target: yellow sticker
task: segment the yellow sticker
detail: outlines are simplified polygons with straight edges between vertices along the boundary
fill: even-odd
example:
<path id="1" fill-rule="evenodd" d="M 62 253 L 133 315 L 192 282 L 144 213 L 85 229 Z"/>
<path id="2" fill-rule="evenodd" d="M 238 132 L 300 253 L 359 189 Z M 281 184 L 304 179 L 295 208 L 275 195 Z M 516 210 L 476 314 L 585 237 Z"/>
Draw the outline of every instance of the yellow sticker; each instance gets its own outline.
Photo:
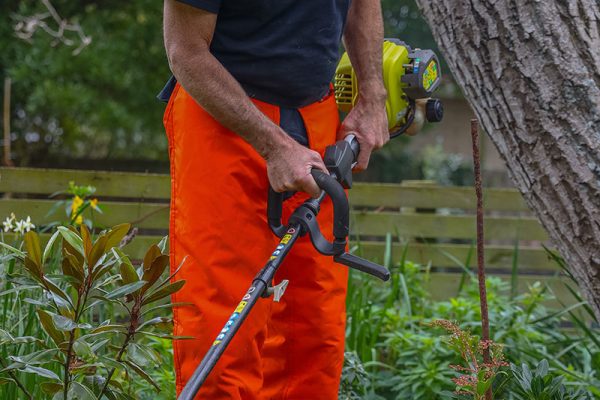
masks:
<path id="1" fill-rule="evenodd" d="M 277 258 L 277 256 L 272 256 L 268 259 L 271 261 Z"/>
<path id="2" fill-rule="evenodd" d="M 284 235 L 280 242 L 282 244 L 287 244 L 291 238 L 293 236 L 289 234 L 285 234 L 287 235 Z"/>
<path id="3" fill-rule="evenodd" d="M 423 74 L 423 87 L 425 90 L 429 90 L 437 80 L 439 76 L 438 71 L 437 63 L 433 60 L 427 67 Z"/>
<path id="4" fill-rule="evenodd" d="M 212 345 L 215 346 L 221 343 L 221 340 L 215 340 Z"/>
<path id="5" fill-rule="evenodd" d="M 235 312 L 240 313 L 242 312 L 247 304 L 247 302 L 245 301 L 241 301 L 238 305 L 236 309 L 235 308 Z"/>

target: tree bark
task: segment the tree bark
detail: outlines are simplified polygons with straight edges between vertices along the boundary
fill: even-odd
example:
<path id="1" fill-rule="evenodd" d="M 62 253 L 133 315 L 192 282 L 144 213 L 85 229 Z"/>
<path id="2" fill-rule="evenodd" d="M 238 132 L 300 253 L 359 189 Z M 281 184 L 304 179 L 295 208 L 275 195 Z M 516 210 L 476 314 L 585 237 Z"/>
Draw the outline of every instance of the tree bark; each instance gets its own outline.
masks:
<path id="1" fill-rule="evenodd" d="M 510 176 L 531 208 L 537 215 L 569 267 L 596 316 L 600 320 L 600 33 L 600 6 L 597 0 L 490 1 L 476 0 L 416 0 L 452 72 L 485 129 L 508 166 Z"/>

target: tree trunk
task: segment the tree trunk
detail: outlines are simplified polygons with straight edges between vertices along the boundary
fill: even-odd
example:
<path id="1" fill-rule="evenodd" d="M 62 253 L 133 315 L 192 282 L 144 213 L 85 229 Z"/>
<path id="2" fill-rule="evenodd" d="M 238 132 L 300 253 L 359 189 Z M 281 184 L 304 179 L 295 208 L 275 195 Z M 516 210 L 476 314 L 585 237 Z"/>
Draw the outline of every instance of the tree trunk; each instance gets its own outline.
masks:
<path id="1" fill-rule="evenodd" d="M 597 0 L 490 1 L 478 0 L 416 0 L 429 24 L 451 70 L 478 117 L 508 166 L 510 176 L 540 220 L 569 267 L 596 316 L 600 320 L 600 27 L 600 7 Z"/>

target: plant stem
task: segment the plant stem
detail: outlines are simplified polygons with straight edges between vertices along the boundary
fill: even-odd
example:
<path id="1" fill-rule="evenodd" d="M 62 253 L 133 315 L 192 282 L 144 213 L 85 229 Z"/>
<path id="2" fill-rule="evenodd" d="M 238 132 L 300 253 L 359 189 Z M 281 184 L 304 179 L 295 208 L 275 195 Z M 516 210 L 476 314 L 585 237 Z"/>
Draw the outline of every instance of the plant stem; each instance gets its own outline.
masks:
<path id="1" fill-rule="evenodd" d="M 114 359 L 118 362 L 120 362 L 123 355 L 130 341 L 134 334 L 128 333 L 122 346 L 119 351 L 116 358 Z M 116 368 L 112 368 L 109 373 L 107 377 L 106 381 L 98 397 L 100 400 L 108 387 L 110 381 L 116 370 Z"/>
<path id="2" fill-rule="evenodd" d="M 72 356 L 73 347 L 75 336 L 75 332 L 76 328 L 70 331 L 69 344 L 67 350 L 65 368 L 65 372 L 64 396 L 64 400 L 67 400 L 70 381 L 70 368 Z M 78 293 L 76 306 L 75 307 L 75 315 L 74 322 L 77 324 L 80 318 L 86 302 L 88 293 L 91 285 L 89 274 L 84 287 L 82 293 Z"/>
<path id="3" fill-rule="evenodd" d="M 483 349 L 483 358 L 486 365 L 491 363 L 490 351 L 488 345 L 490 338 L 488 308 L 486 288 L 486 283 L 484 259 L 484 225 L 482 183 L 478 123 L 477 119 L 471 119 L 471 132 L 473 152 L 475 187 L 477 202 L 477 258 L 479 287 L 482 331 L 482 338 L 486 345 Z M 493 400 L 493 394 L 491 388 L 486 391 L 485 396 L 486 400 Z"/>
<path id="4" fill-rule="evenodd" d="M 20 381 L 17 376 L 13 371 L 9 370 L 7 372 L 11 379 L 13 379 L 16 384 L 27 397 L 29 400 L 33 400 L 33 397 L 28 391 L 25 387 Z M 0 358 L 0 365 L 2 368 L 6 368 L 7 366 L 3 359 Z"/>
<path id="5" fill-rule="evenodd" d="M 122 346 L 119 351 L 114 361 L 120 362 L 123 355 L 130 341 L 134 336 L 137 330 L 139 322 L 139 313 L 141 306 L 141 298 L 137 298 L 131 310 L 130 315 L 130 323 L 127 334 Z M 107 377 L 106 381 L 98 397 L 100 400 L 107 389 L 111 379 L 117 368 L 112 368 L 109 373 Z"/>

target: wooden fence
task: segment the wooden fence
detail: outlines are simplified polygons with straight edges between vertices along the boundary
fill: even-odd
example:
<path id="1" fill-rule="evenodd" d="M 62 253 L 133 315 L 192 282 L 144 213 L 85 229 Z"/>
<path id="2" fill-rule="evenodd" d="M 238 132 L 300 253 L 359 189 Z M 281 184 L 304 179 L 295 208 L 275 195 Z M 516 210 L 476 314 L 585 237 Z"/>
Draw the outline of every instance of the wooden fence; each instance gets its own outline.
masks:
<path id="1" fill-rule="evenodd" d="M 436 298 L 445 298 L 455 295 L 463 275 L 462 264 L 472 255 L 469 267 L 473 267 L 476 259 L 474 251 L 475 226 L 474 211 L 476 202 L 473 188 L 464 187 L 442 187 L 416 182 L 408 182 L 401 185 L 357 183 L 350 192 L 352 209 L 351 225 L 353 241 L 362 255 L 379 262 L 383 261 L 386 235 L 391 234 L 393 239 L 392 258 L 398 261 L 406 247 L 407 260 L 433 266 L 429 285 Z M 125 249 L 134 258 L 142 258 L 143 250 L 167 234 L 170 188 L 170 176 L 158 174 L 15 168 L 0 168 L 0 193 L 5 194 L 0 201 L 0 219 L 14 212 L 20 217 L 29 215 L 34 223 L 40 225 L 66 218 L 63 214 L 47 215 L 57 199 L 48 199 L 49 194 L 65 189 L 71 180 L 80 185 L 95 185 L 104 214 L 96 214 L 95 225 L 111 226 L 128 221 L 140 229 L 140 234 Z M 484 200 L 486 210 L 485 233 L 487 243 L 486 252 L 486 265 L 491 273 L 510 279 L 514 259 L 519 268 L 519 285 L 522 290 L 535 281 L 546 282 L 563 302 L 574 303 L 573 299 L 563 285 L 557 266 L 551 262 L 542 246 L 549 239 L 537 220 L 532 216 L 519 193 L 511 189 L 485 189 Z"/>

